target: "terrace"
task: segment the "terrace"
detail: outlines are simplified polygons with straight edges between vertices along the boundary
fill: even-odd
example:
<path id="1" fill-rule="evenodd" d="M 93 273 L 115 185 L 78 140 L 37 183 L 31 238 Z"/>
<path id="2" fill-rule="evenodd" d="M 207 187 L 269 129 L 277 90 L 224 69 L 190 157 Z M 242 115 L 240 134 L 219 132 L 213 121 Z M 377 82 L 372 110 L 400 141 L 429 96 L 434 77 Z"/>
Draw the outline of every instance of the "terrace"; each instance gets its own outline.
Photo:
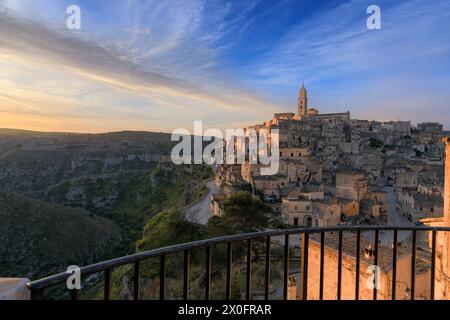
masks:
<path id="1" fill-rule="evenodd" d="M 165 300 L 167 258 L 175 254 L 183 254 L 182 271 L 182 300 L 190 300 L 190 257 L 192 250 L 204 250 L 204 287 L 203 300 L 211 300 L 212 251 L 221 245 L 226 245 L 226 264 L 223 269 L 226 273 L 225 277 L 226 281 L 221 299 L 231 300 L 232 283 L 233 249 L 236 242 L 246 243 L 245 300 L 255 299 L 252 289 L 252 243 L 256 241 L 264 243 L 264 257 L 265 262 L 263 299 L 270 300 L 271 274 L 271 245 L 282 245 L 284 252 L 282 267 L 282 298 L 300 300 L 364 300 L 368 299 L 367 290 L 361 283 L 368 276 L 361 266 L 372 264 L 380 267 L 381 272 L 388 272 L 389 278 L 382 294 L 377 286 L 370 288 L 370 299 L 403 299 L 435 299 L 436 239 L 438 235 L 450 232 L 450 228 L 423 227 L 352 226 L 326 228 L 298 228 L 258 232 L 221 237 L 180 244 L 122 257 L 86 266 L 81 268 L 81 277 L 85 278 L 94 274 L 101 274 L 103 278 L 103 300 L 111 300 L 111 277 L 113 269 L 126 265 L 133 265 L 133 300 L 141 300 L 141 265 L 143 261 L 156 259 L 159 263 L 159 300 Z M 55 286 L 65 283 L 70 274 L 64 272 L 31 282 L 26 285 L 31 292 L 31 300 L 40 300 L 45 298 L 45 291 Z M 291 244 L 292 239 L 300 239 L 299 254 L 300 266 L 295 291 L 299 290 L 299 294 L 292 295 L 289 290 L 293 279 L 290 269 L 290 255 L 294 250 Z M 418 247 L 418 238 L 423 235 L 430 236 L 430 251 Z M 392 246 L 381 246 L 380 233 L 392 233 Z M 418 278 L 423 272 L 429 272 L 429 278 L 420 277 L 421 285 L 426 293 L 422 295 L 415 294 Z M 400 258 L 410 261 L 407 271 L 398 272 Z M 80 298 L 80 290 L 69 290 L 69 299 L 76 300 Z M 399 244 L 400 232 L 404 241 L 406 232 L 411 245 L 407 246 Z M 336 255 L 336 264 L 325 261 L 329 253 Z M 330 284 L 326 284 L 327 278 L 331 271 L 337 278 Z M 348 276 L 349 272 L 353 274 L 352 281 L 342 279 L 344 273 Z M 364 254 L 367 250 L 367 243 L 372 243 L 370 256 Z M 368 233 L 372 235 L 374 241 L 367 240 Z M 405 288 L 405 278 L 406 274 L 410 278 Z M 349 269 L 349 260 L 354 268 Z M 397 293 L 401 290 L 409 294 Z"/>

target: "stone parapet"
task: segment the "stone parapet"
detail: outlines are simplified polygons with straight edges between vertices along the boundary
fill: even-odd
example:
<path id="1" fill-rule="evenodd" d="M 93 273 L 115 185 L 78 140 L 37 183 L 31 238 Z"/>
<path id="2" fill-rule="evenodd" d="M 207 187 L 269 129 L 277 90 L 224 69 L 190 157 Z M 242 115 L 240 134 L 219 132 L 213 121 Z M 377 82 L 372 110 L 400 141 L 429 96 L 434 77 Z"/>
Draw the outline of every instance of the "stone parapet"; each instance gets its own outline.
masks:
<path id="1" fill-rule="evenodd" d="M 30 300 L 30 292 L 27 287 L 27 283 L 31 280 L 24 278 L 0 278 L 0 300 Z"/>

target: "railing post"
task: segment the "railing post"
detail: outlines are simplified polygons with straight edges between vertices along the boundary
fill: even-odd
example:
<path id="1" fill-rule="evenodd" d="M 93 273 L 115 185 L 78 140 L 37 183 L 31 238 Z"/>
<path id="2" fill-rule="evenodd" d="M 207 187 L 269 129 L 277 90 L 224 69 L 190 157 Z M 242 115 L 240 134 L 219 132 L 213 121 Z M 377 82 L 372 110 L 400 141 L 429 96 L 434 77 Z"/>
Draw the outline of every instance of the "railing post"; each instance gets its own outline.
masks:
<path id="1" fill-rule="evenodd" d="M 232 268 L 232 243 L 230 240 L 227 244 L 227 265 L 226 284 L 226 300 L 231 300 L 231 286 L 232 280 L 231 282 Z"/>
<path id="2" fill-rule="evenodd" d="M 45 289 L 30 289 L 30 299 L 33 300 L 44 300 L 44 293 Z"/>
<path id="3" fill-rule="evenodd" d="M 106 269 L 104 272 L 104 300 L 106 300 L 106 301 L 110 300 L 111 286 L 111 271 L 110 269 Z"/>
<path id="4" fill-rule="evenodd" d="M 321 232 L 320 252 L 320 273 L 319 278 L 320 276 L 319 283 L 319 300 L 323 300 L 324 277 L 324 265 L 325 253 L 324 255 L 325 247 L 325 232 Z"/>
<path id="5" fill-rule="evenodd" d="M 397 262 L 398 239 L 398 237 L 397 230 L 394 230 L 394 233 L 393 238 L 394 236 L 393 243 L 393 259 L 392 278 L 392 300 L 395 300 L 396 298 L 396 290 Z"/>
<path id="6" fill-rule="evenodd" d="M 266 254 L 265 277 L 265 300 L 268 300 L 269 298 L 270 277 L 270 257 L 271 253 L 270 252 L 271 240 L 270 236 L 268 237 L 266 237 Z"/>
<path id="7" fill-rule="evenodd" d="M 415 286 L 416 266 L 416 241 L 417 237 L 416 230 L 413 230 L 412 235 L 412 244 L 411 263 L 411 300 L 413 301 L 415 298 Z"/>
<path id="8" fill-rule="evenodd" d="M 72 301 L 76 301 L 79 300 L 79 296 L 80 290 L 76 289 L 69 290 L 70 292 L 70 296 Z"/>
<path id="9" fill-rule="evenodd" d="M 210 300 L 210 292 L 211 272 L 211 246 L 208 245 L 206 248 L 206 266 L 205 283 L 205 300 Z"/>
<path id="10" fill-rule="evenodd" d="M 251 252 L 252 240 L 250 239 L 248 239 L 247 244 L 247 265 L 246 284 L 246 298 L 247 300 L 251 300 L 252 298 L 252 290 L 251 286 L 252 286 L 251 282 L 252 278 L 251 267 Z"/>
<path id="11" fill-rule="evenodd" d="M 373 292 L 373 300 L 377 300 L 377 295 L 378 275 L 378 266 L 379 246 L 379 231 L 377 228 L 375 231 L 375 237 L 374 260 L 374 265 L 376 268 L 374 269 L 375 275 L 375 280 Z"/>
<path id="12" fill-rule="evenodd" d="M 165 255 L 161 255 L 160 258 L 160 294 L 159 296 L 160 300 L 164 300 L 165 298 Z"/>
<path id="13" fill-rule="evenodd" d="M 305 231 L 302 235 L 302 247 L 301 268 L 301 274 L 302 284 L 301 282 L 300 299 L 303 300 L 307 300 L 308 282 L 308 257 L 309 237 L 309 233 Z"/>
<path id="14" fill-rule="evenodd" d="M 289 266 L 289 234 L 286 234 L 285 237 L 285 243 L 284 262 L 284 278 L 283 285 L 284 283 L 283 290 L 283 299 L 286 300 L 288 299 L 288 286 Z"/>
<path id="15" fill-rule="evenodd" d="M 430 296 L 430 300 L 434 300 L 435 298 L 435 272 L 436 266 L 435 268 L 436 262 L 436 230 L 433 230 L 432 233 L 432 239 L 431 268 L 431 277 L 430 275 L 431 281 Z"/>
<path id="16" fill-rule="evenodd" d="M 183 300 L 188 300 L 189 286 L 189 265 L 190 261 L 189 256 L 189 249 L 188 249 L 184 251 L 184 270 L 183 289 Z"/>
<path id="17" fill-rule="evenodd" d="M 134 286 L 133 291 L 134 289 L 134 296 L 133 294 L 134 300 L 140 300 L 140 261 L 136 261 L 134 264 Z"/>
<path id="18" fill-rule="evenodd" d="M 361 231 L 359 230 L 357 230 L 357 235 L 356 254 L 356 260 L 355 288 L 355 299 L 356 301 L 359 300 L 359 295 L 360 275 L 360 264 L 361 244 Z"/>
<path id="19" fill-rule="evenodd" d="M 338 248 L 338 270 L 337 289 L 337 300 L 340 301 L 341 299 L 342 278 L 342 260 L 343 240 L 343 233 L 340 229 L 339 233 Z"/>

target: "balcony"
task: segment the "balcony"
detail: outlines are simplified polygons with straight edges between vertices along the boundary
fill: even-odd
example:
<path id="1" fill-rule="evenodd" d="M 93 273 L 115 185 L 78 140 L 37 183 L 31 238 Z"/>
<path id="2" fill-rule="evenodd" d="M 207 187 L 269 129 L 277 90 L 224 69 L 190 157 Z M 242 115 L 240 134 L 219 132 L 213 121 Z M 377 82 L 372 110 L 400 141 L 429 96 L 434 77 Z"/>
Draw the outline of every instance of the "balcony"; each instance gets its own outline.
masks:
<path id="1" fill-rule="evenodd" d="M 233 252 L 236 243 L 245 243 L 245 300 L 255 299 L 255 294 L 252 290 L 252 245 L 257 242 L 264 252 L 261 263 L 264 267 L 263 278 L 263 290 L 258 293 L 258 299 L 271 300 L 271 269 L 271 254 L 275 246 L 282 249 L 283 255 L 279 265 L 281 277 L 280 293 L 283 300 L 434 300 L 436 292 L 442 289 L 436 288 L 436 274 L 437 240 L 450 231 L 450 228 L 434 227 L 343 226 L 328 228 L 299 228 L 248 233 L 203 240 L 166 247 L 122 257 L 82 267 L 80 271 L 82 279 L 97 273 L 103 279 L 103 300 L 111 300 L 112 271 L 116 268 L 129 265 L 132 271 L 132 299 L 141 300 L 141 282 L 142 262 L 150 260 L 159 262 L 159 299 L 163 301 L 166 297 L 166 268 L 170 255 L 179 254 L 182 259 L 180 285 L 183 291 L 179 298 L 185 300 L 193 299 L 190 295 L 190 257 L 193 250 L 204 250 L 202 261 L 204 275 L 202 299 L 211 300 L 212 254 L 220 245 L 224 250 L 226 263 L 223 267 L 225 283 L 223 292 L 218 299 L 232 300 L 232 282 Z M 32 300 L 44 300 L 46 290 L 65 283 L 70 274 L 61 273 L 27 283 Z M 381 285 L 371 285 L 369 269 L 371 265 L 380 267 L 373 275 Z M 67 297 L 74 300 L 80 299 L 80 290 L 70 290 Z M 297 272 L 293 274 L 291 265 L 293 256 L 299 262 Z M 417 246 L 423 240 L 425 245 Z"/>

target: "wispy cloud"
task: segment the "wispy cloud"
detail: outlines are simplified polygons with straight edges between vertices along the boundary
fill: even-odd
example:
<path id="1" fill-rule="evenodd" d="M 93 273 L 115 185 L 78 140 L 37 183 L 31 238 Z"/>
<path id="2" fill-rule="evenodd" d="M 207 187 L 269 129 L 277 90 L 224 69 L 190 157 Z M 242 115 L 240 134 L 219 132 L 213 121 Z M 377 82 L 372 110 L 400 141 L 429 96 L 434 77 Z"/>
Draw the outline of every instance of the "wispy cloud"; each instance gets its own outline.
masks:
<path id="1" fill-rule="evenodd" d="M 202 77 L 190 76 L 196 73 L 183 72 L 177 73 L 176 68 L 188 69 L 198 67 L 200 63 L 210 65 L 214 64 L 214 56 L 205 55 L 204 60 L 197 56 L 197 62 L 183 56 L 178 49 L 172 53 L 174 47 L 183 46 L 178 34 L 185 32 L 186 22 L 180 22 L 173 32 L 169 32 L 170 41 L 165 41 L 151 49 L 134 46 L 134 51 L 119 41 L 100 45 L 87 35 L 73 35 L 65 31 L 59 30 L 3 12 L 0 16 L 0 53 L 9 60 L 21 64 L 26 61 L 35 68 L 34 72 L 43 72 L 43 70 L 59 70 L 68 77 L 64 83 L 52 82 L 55 87 L 70 85 L 74 80 L 81 77 L 89 81 L 91 85 L 100 84 L 122 92 L 122 97 L 128 95 L 129 104 L 138 102 L 141 106 L 143 100 L 147 102 L 148 118 L 156 114 L 161 115 L 159 127 L 168 129 L 176 125 L 186 124 L 196 119 L 211 118 L 215 115 L 222 120 L 221 126 L 225 126 L 228 120 L 234 121 L 232 116 L 224 119 L 225 113 L 240 111 L 241 117 L 247 115 L 250 121 L 249 113 L 256 108 L 274 110 L 275 106 L 256 94 L 241 88 L 233 86 L 231 82 L 224 86 L 211 86 L 213 73 L 206 73 Z M 157 56 L 166 52 L 166 59 L 178 59 L 171 68 L 161 68 L 162 61 Z M 3 78 L 12 77 L 13 71 L 8 75 L 4 69 Z M 174 119 L 175 111 L 185 118 Z M 16 85 L 21 86 L 24 79 L 16 79 Z M 127 105 L 131 109 L 140 109 L 134 105 Z M 177 12 L 176 16 L 183 16 L 183 12 Z M 148 27 L 134 26 L 142 30 Z M 147 33 L 138 32 L 138 37 Z M 166 106 L 165 113 L 159 111 Z M 197 118 L 188 118 L 189 114 Z M 23 98 L 16 97 L 16 102 Z M 79 91 L 78 98 L 83 95 Z M 36 85 L 35 90 L 40 90 Z M 113 91 L 110 96 L 115 96 Z"/>
<path id="2" fill-rule="evenodd" d="M 42 128 L 77 131 L 98 131 L 128 129 L 169 131 L 173 127 L 190 126 L 193 120 L 202 119 L 214 126 L 222 128 L 265 120 L 277 111 L 294 111 L 298 87 L 304 80 L 310 90 L 311 102 L 322 111 L 351 110 L 356 117 L 423 119 L 424 104 L 431 114 L 443 109 L 450 98 L 448 92 L 450 65 L 450 40 L 445 32 L 450 26 L 450 3 L 444 0 L 376 1 L 382 8 L 382 30 L 370 31 L 366 29 L 366 8 L 371 2 L 366 0 L 311 2 L 253 0 L 236 2 L 218 0 L 126 1 L 77 1 L 82 9 L 82 31 L 70 32 L 65 29 L 65 1 L 0 0 L 0 126 L 15 126 L 13 119 L 25 127 L 28 120 L 34 129 L 42 122 Z M 309 12 L 291 12 L 294 5 Z M 439 118 L 450 126 L 450 119 Z"/>
<path id="3" fill-rule="evenodd" d="M 132 34 L 150 34 L 151 32 L 149 28 L 143 28 L 136 27 L 132 28 L 125 28 L 126 31 Z"/>

